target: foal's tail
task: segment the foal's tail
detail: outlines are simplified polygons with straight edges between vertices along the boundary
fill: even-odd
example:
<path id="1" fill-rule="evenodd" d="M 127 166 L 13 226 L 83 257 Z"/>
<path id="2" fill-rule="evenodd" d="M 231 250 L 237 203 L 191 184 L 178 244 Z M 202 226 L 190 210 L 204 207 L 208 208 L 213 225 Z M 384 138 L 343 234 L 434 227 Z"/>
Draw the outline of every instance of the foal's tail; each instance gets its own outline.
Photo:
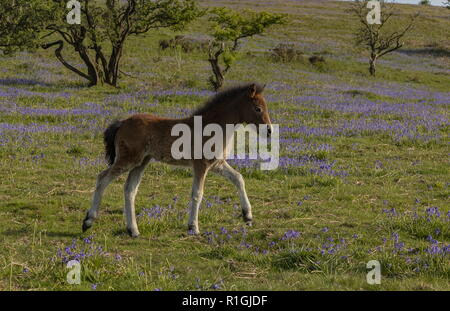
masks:
<path id="1" fill-rule="evenodd" d="M 106 155 L 106 159 L 109 165 L 112 165 L 114 162 L 116 157 L 115 142 L 115 138 L 118 130 L 122 124 L 122 121 L 118 120 L 115 120 L 114 122 L 110 124 L 106 130 L 104 132 L 104 140 Z"/>

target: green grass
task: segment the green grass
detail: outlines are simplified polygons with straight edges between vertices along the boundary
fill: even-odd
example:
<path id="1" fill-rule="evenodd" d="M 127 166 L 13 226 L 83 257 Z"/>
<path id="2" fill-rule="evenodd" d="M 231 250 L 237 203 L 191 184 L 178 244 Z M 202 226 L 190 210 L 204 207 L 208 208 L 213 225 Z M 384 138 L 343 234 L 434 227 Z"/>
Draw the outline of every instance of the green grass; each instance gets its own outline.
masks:
<path id="1" fill-rule="evenodd" d="M 123 211 L 123 175 L 107 189 L 97 222 L 89 232 L 81 234 L 81 222 L 89 205 L 97 174 L 104 169 L 101 129 L 116 117 L 126 117 L 131 111 L 162 114 L 177 112 L 179 108 L 191 109 L 205 99 L 197 96 L 151 95 L 154 90 L 183 88 L 208 89 L 209 64 L 200 52 L 189 54 L 157 50 L 158 39 L 175 35 L 166 30 L 147 34 L 142 41 L 134 38 L 128 42 L 122 69 L 137 78 L 123 76 L 118 89 L 103 86 L 83 88 L 84 82 L 59 66 L 50 51 L 39 51 L 34 54 L 23 53 L 11 58 L 3 58 L 0 79 L 26 78 L 32 81 L 48 81 L 47 85 L 24 85 L 13 81 L 0 87 L 37 92 L 9 98 L 0 97 L 1 108 L 13 103 L 20 107 L 72 109 L 92 102 L 110 111 L 110 115 L 32 115 L 0 110 L 1 123 L 73 126 L 84 129 L 80 133 L 71 131 L 38 133 L 7 132 L 0 140 L 0 290 L 91 290 L 94 283 L 98 290 L 211 290 L 214 283 L 224 290 L 449 290 L 450 265 L 448 255 L 431 255 L 426 251 L 431 245 L 427 239 L 429 235 L 440 242 L 440 246 L 449 244 L 449 199 L 448 125 L 428 134 L 441 134 L 441 139 L 426 141 L 412 139 L 396 140 L 390 134 L 367 131 L 359 135 L 315 136 L 292 135 L 312 144 L 331 144 L 332 150 L 302 150 L 298 154 L 336 162 L 336 166 L 350 173 L 345 177 L 311 174 L 309 167 L 298 167 L 268 172 L 243 169 L 248 194 L 253 207 L 254 227 L 244 227 L 238 207 L 239 199 L 233 186 L 218 176 L 208 175 L 204 196 L 212 205 L 203 204 L 199 216 L 201 236 L 187 235 L 187 211 L 192 178 L 187 170 L 153 162 L 147 169 L 136 200 L 137 213 L 159 204 L 164 210 L 160 218 L 137 217 L 141 236 L 135 240 L 126 235 Z M 426 61 L 419 55 L 405 59 L 400 52 L 386 57 L 387 63 L 380 63 L 377 77 L 369 78 L 363 52 L 353 49 L 351 28 L 342 2 L 317 3 L 309 1 L 264 6 L 256 1 L 219 1 L 225 5 L 289 13 L 290 22 L 287 26 L 275 27 L 265 35 L 244 44 L 243 55 L 227 76 L 227 85 L 254 80 L 264 83 L 282 83 L 286 88 L 266 92 L 281 99 L 269 102 L 272 118 L 276 118 L 281 126 L 333 126 L 342 121 L 358 118 L 359 114 L 323 109 L 292 100 L 297 96 L 328 91 L 338 95 L 347 94 L 358 100 L 368 100 L 398 104 L 422 101 L 404 99 L 376 93 L 379 82 L 413 91 L 449 92 L 448 58 L 429 55 Z M 405 49 L 416 51 L 432 43 L 445 44 L 449 22 L 442 8 L 420 7 L 424 15 L 412 36 L 408 37 Z M 329 51 L 324 68 L 317 68 L 305 62 L 279 63 L 271 60 L 268 50 L 283 40 L 305 45 L 305 53 Z M 76 240 L 75 253 L 94 251 L 92 256 L 82 260 L 82 284 L 72 286 L 65 281 L 68 270 L 57 252 L 70 245 Z M 383 267 L 381 285 L 369 285 L 366 281 L 366 262 L 378 259 Z M 405 120 L 406 115 L 379 114 L 367 117 L 373 120 Z M 448 105 L 433 105 L 433 98 L 427 98 L 438 115 L 448 119 Z M 194 23 L 185 32 L 198 33 L 203 31 L 204 23 Z M 302 232 L 298 238 L 282 240 L 287 230 Z M 439 207 L 440 217 L 428 216 L 426 208 Z M 412 12 L 418 7 L 402 5 L 401 17 Z M 409 65 L 400 70 L 393 65 L 402 61 Z M 69 99 L 56 95 L 62 92 L 73 93 Z M 395 239 L 396 233 L 404 244 L 400 249 Z M 382 210 L 396 210 L 394 217 Z M 93 242 L 89 244 L 82 239 L 90 236 Z M 222 228 L 234 233 L 227 237 Z M 346 90 L 333 89 L 338 86 L 347 86 Z M 222 203 L 214 202 L 218 196 Z"/>

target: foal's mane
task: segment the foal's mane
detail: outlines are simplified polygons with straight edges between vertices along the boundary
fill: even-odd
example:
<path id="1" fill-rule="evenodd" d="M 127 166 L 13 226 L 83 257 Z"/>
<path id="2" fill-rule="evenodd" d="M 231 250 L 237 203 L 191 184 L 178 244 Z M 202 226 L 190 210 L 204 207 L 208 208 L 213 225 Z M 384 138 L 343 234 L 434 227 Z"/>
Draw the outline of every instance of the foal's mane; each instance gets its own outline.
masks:
<path id="1" fill-rule="evenodd" d="M 218 93 L 212 97 L 205 103 L 199 107 L 193 112 L 191 116 L 198 116 L 203 114 L 206 112 L 216 108 L 227 103 L 231 100 L 244 94 L 248 93 L 251 86 L 255 85 L 256 89 L 256 93 L 259 94 L 263 91 L 264 87 L 258 84 L 253 83 L 246 84 L 235 86 Z"/>

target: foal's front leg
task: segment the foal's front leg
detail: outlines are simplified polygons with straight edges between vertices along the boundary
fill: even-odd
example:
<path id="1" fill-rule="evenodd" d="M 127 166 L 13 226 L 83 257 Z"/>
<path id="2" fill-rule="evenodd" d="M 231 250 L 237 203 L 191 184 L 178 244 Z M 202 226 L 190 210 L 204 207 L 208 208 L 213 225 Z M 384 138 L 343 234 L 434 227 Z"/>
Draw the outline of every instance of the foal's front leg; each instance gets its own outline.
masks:
<path id="1" fill-rule="evenodd" d="M 190 213 L 188 225 L 188 230 L 194 234 L 200 234 L 198 223 L 198 213 L 200 205 L 202 200 L 203 194 L 204 183 L 206 176 L 208 170 L 207 167 L 200 162 L 194 162 L 193 171 L 194 169 L 194 175 L 192 188 Z"/>
<path id="2" fill-rule="evenodd" d="M 244 220 L 248 225 L 252 225 L 252 212 L 251 205 L 247 196 L 244 179 L 240 173 L 232 168 L 226 161 L 223 161 L 214 168 L 214 172 L 215 172 L 226 178 L 233 183 L 236 187 L 238 191 Z"/>

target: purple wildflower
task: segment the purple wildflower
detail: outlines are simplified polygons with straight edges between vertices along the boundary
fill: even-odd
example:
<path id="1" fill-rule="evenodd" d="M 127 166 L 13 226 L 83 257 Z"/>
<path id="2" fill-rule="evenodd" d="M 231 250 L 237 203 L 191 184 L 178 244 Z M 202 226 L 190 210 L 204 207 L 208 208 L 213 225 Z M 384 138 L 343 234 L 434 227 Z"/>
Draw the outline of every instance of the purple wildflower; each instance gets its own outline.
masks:
<path id="1" fill-rule="evenodd" d="M 289 230 L 285 232 L 281 239 L 282 240 L 287 240 L 294 239 L 298 238 L 301 234 L 301 233 L 294 230 Z"/>

